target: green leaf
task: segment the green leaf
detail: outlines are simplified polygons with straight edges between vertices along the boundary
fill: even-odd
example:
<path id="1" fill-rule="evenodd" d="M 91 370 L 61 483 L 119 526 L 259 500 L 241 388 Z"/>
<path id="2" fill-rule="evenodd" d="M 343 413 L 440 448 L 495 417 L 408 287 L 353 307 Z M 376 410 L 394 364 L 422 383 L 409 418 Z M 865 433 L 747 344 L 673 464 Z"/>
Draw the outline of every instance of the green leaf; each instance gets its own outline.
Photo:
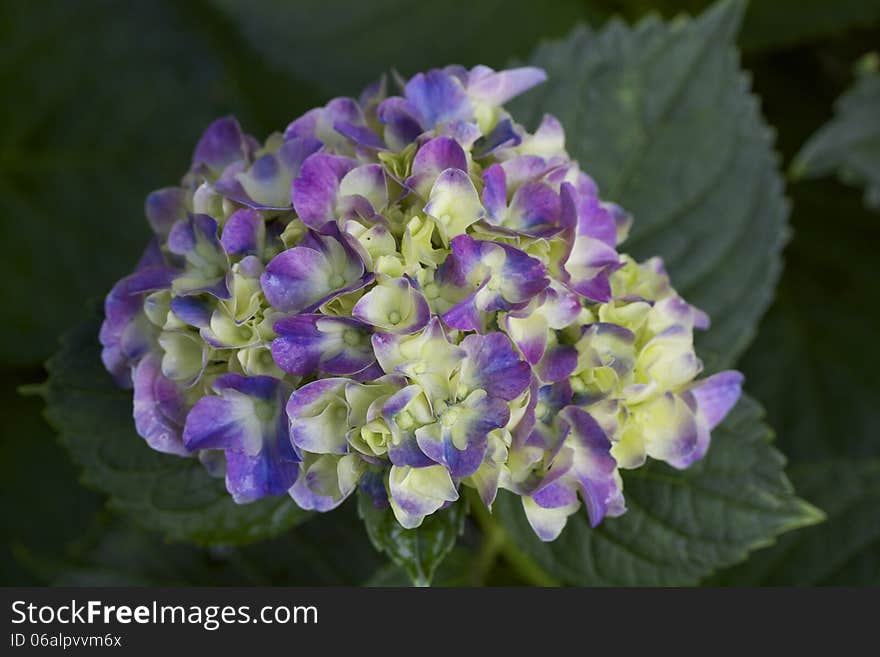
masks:
<path id="1" fill-rule="evenodd" d="M 759 336 L 741 363 L 753 393 L 767 406 L 769 420 L 778 433 L 780 446 L 795 464 L 818 463 L 831 459 L 880 457 L 877 416 L 880 399 L 880 342 L 877 338 L 877 328 L 880 324 L 880 306 L 875 301 L 880 284 L 880 272 L 876 265 L 876 246 L 880 240 L 880 224 L 875 215 L 863 208 L 855 191 L 831 180 L 794 185 L 796 236 L 787 251 L 787 266 L 775 304 L 763 322 Z M 845 221 L 833 222 L 832 217 L 845 217 Z"/>
<path id="2" fill-rule="evenodd" d="M 825 510 L 829 518 L 826 523 L 781 538 L 772 549 L 757 552 L 745 563 L 721 574 L 712 582 L 716 584 L 739 586 L 812 586 L 823 585 L 846 586 L 880 586 L 880 458 L 860 461 L 834 461 L 812 465 L 792 466 L 790 472 L 799 492 Z"/>
<path id="3" fill-rule="evenodd" d="M 695 20 L 677 20 L 667 24 L 651 17 L 633 28 L 614 21 L 598 34 L 581 27 L 564 40 L 543 45 L 529 61 L 546 69 L 551 80 L 513 104 L 512 113 L 534 126 L 545 111 L 557 115 L 566 130 L 568 150 L 597 181 L 603 197 L 617 202 L 635 215 L 634 231 L 622 248 L 639 258 L 663 255 L 674 284 L 686 298 L 711 314 L 713 329 L 698 336 L 697 346 L 710 372 L 732 365 L 754 337 L 757 323 L 770 301 L 781 268 L 780 251 L 786 237 L 787 206 L 772 144 L 772 134 L 760 116 L 757 100 L 749 92 L 749 79 L 739 70 L 734 41 L 742 10 L 741 2 L 722 2 Z"/>
<path id="4" fill-rule="evenodd" d="M 674 586 L 692 585 L 715 570 L 744 560 L 750 551 L 769 544 L 781 533 L 821 521 L 822 513 L 796 496 L 783 471 L 785 459 L 771 444 L 771 432 L 760 420 L 762 411 L 755 402 L 745 396 L 722 424 L 713 433 L 712 445 L 705 460 L 682 472 L 665 465 L 653 461 L 641 469 L 624 472 L 624 488 L 628 509 L 623 517 L 605 520 L 592 530 L 583 511 L 572 516 L 560 537 L 552 543 L 542 543 L 530 528 L 518 499 L 510 495 L 501 496 L 494 510 L 517 545 L 551 575 L 564 582 L 577 585 Z"/>
<path id="5" fill-rule="evenodd" d="M 454 547 L 458 537 L 463 530 L 466 511 L 464 502 L 458 502 L 425 518 L 421 526 L 414 529 L 405 529 L 400 526 L 390 509 L 377 509 L 368 495 L 359 490 L 358 499 L 358 509 L 371 541 L 376 549 L 386 554 L 394 563 L 403 568 L 415 586 L 429 586 L 437 568 Z"/>
<path id="6" fill-rule="evenodd" d="M 318 0 L 243 2 L 239 0 L 211 0 L 241 31 L 249 43 L 276 67 L 320 87 L 328 94 L 357 95 L 362 87 L 393 68 L 408 76 L 425 69 L 449 64 L 502 66 L 510 56 L 525 56 L 541 38 L 563 36 L 575 21 L 603 16 L 608 12 L 594 4 L 573 0 L 548 0 L 538 3 L 527 0 L 446 0 L 441 3 L 422 3 L 405 0 L 338 1 L 330 3 Z"/>
<path id="7" fill-rule="evenodd" d="M 236 505 L 225 489 L 223 480 L 210 477 L 198 461 L 154 452 L 134 431 L 131 393 L 117 388 L 101 364 L 97 320 L 88 320 L 79 325 L 64 336 L 60 351 L 48 362 L 47 416 L 59 432 L 74 459 L 83 469 L 83 482 L 109 494 L 111 505 L 130 514 L 145 527 L 161 531 L 171 540 L 191 540 L 202 544 L 225 543 L 247 543 L 281 533 L 310 516 L 286 497 L 266 499 L 247 505 Z"/>
<path id="8" fill-rule="evenodd" d="M 843 183 L 865 187 L 865 204 L 874 209 L 880 209 L 880 117 L 880 55 L 872 53 L 859 60 L 856 83 L 835 103 L 835 116 L 808 140 L 796 157 L 792 165 L 791 173 L 794 178 L 815 178 L 835 172 Z"/>
<path id="9" fill-rule="evenodd" d="M 438 566 L 431 580 L 431 587 L 456 587 L 471 586 L 473 582 L 473 552 L 456 545 Z M 390 561 L 384 566 L 376 571 L 363 585 L 371 587 L 405 587 L 411 585 L 412 579 L 403 567 Z"/>
<path id="10" fill-rule="evenodd" d="M 875 583 L 880 572 L 877 502 L 880 449 L 876 419 L 880 395 L 880 350 L 876 328 L 880 323 L 880 306 L 866 301 L 875 297 L 880 281 L 875 252 L 880 233 L 876 216 L 864 209 L 856 191 L 831 180 L 797 184 L 793 189 L 796 236 L 787 252 L 787 266 L 776 302 L 762 324 L 759 336 L 741 363 L 755 393 L 766 403 L 770 420 L 779 431 L 779 445 L 792 460 L 791 474 L 801 494 L 828 513 L 829 522 L 781 541 L 777 546 L 753 555 L 754 563 L 720 575 L 719 583 L 749 583 L 849 585 Z M 829 217 L 846 217 L 846 222 L 833 230 L 833 242 L 829 240 Z"/>
<path id="11" fill-rule="evenodd" d="M 5 372 L 0 379 L 0 412 L 3 418 L 0 436 L 0 505 L 4 519 L 0 527 L 0 581 L 4 585 L 34 585 L 33 577 L 13 555 L 24 546 L 38 546 L 49 556 L 59 556 L 64 544 L 82 533 L 82 529 L 104 504 L 103 496 L 83 488 L 77 481 L 77 470 L 65 450 L 58 442 L 55 433 L 40 415 L 44 402 L 34 394 L 24 398 L 16 391 L 16 385 L 40 375 L 36 372 L 16 373 Z M 51 521 L 35 521 L 40 509 L 51 514 Z"/>
<path id="12" fill-rule="evenodd" d="M 187 168 L 192 151 L 203 129 L 216 117 L 234 112 L 246 129 L 262 139 L 317 101 L 311 85 L 297 82 L 259 61 L 226 20 L 200 2 L 175 3 L 170 0 L 136 3 L 91 0 L 83 3 L 51 2 L 0 3 L 0 83 L 14 101 L 4 103 L 0 134 L 0 241 L 9 246 L 0 264 L 0 303 L 5 313 L 0 329 L 0 358 L 9 363 L 36 363 L 50 356 L 60 332 L 83 316 L 83 300 L 107 293 L 114 281 L 131 271 L 150 234 L 143 212 L 144 198 L 154 188 L 176 184 Z"/>
<path id="13" fill-rule="evenodd" d="M 62 558 L 46 553 L 46 548 L 18 549 L 18 557 L 46 584 L 61 586 L 276 586 L 358 585 L 365 581 L 382 566 L 384 559 L 371 548 L 357 515 L 356 505 L 352 499 L 329 514 L 317 515 L 313 520 L 282 536 L 246 546 L 215 546 L 207 548 L 187 543 L 168 543 L 161 535 L 136 526 L 126 517 L 105 513 L 80 530 L 78 540 L 67 544 Z"/>

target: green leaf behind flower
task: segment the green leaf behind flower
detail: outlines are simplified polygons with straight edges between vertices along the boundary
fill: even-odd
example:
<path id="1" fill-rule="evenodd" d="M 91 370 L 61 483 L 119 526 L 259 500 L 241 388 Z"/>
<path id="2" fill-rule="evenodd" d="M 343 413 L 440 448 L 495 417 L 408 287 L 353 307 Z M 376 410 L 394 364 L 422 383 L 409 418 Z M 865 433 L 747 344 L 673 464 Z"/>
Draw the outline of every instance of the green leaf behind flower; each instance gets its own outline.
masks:
<path id="1" fill-rule="evenodd" d="M 87 2 L 0 2 L 0 83 L 5 91 L 0 129 L 0 240 L 6 247 L 0 263 L 0 307 L 4 308 L 0 331 L 0 359 L 12 363 L 42 362 L 51 353 L 60 332 L 83 317 L 83 300 L 107 293 L 114 281 L 131 272 L 150 235 L 143 211 L 144 198 L 153 189 L 176 184 L 187 168 L 190 155 L 202 131 L 215 117 L 235 113 L 246 129 L 262 139 L 320 100 L 308 83 L 296 82 L 258 59 L 224 18 L 197 2 L 176 3 L 166 0 L 138 3 L 91 0 Z"/>
<path id="2" fill-rule="evenodd" d="M 827 585 L 864 585 L 880 583 L 880 515 L 877 511 L 880 480 L 880 434 L 877 427 L 877 410 L 880 405 L 880 350 L 876 328 L 880 322 L 880 307 L 867 300 L 875 298 L 880 281 L 874 252 L 880 239 L 880 228 L 875 215 L 864 208 L 857 191 L 832 180 L 803 182 L 792 187 L 796 236 L 787 252 L 787 266 L 776 302 L 762 324 L 758 337 L 741 363 L 755 393 L 767 404 L 768 417 L 779 434 L 779 444 L 791 461 L 790 474 L 800 494 L 827 512 L 829 522 L 780 540 L 777 546 L 754 554 L 749 563 L 718 576 L 716 583 L 734 584 Z"/>
<path id="3" fill-rule="evenodd" d="M 724 422 L 713 433 L 713 442 L 706 458 L 686 471 L 677 471 L 663 463 L 651 462 L 641 469 L 624 472 L 624 490 L 629 511 L 620 518 L 606 519 L 596 528 L 591 528 L 583 510 L 570 517 L 565 530 L 555 542 L 543 543 L 534 536 L 518 500 L 510 494 L 499 497 L 495 512 L 516 544 L 552 576 L 566 583 L 578 585 L 671 586 L 693 585 L 715 570 L 744 560 L 750 551 L 769 544 L 781 533 L 821 521 L 822 512 L 797 497 L 783 471 L 785 459 L 771 444 L 772 431 L 761 422 L 762 410 L 755 402 L 745 396 Z"/>
<path id="4" fill-rule="evenodd" d="M 286 497 L 272 498 L 245 505 L 236 505 L 225 489 L 223 480 L 210 477 L 197 459 L 176 457 L 155 452 L 135 433 L 132 417 L 132 394 L 118 388 L 102 366 L 97 338 L 100 322 L 88 319 L 64 335 L 60 351 L 48 362 L 47 416 L 58 431 L 74 459 L 83 469 L 83 482 L 110 495 L 111 505 L 130 514 L 144 527 L 160 531 L 173 540 L 189 540 L 202 544 L 227 543 L 242 544 L 277 535 L 310 516 Z"/>
<path id="5" fill-rule="evenodd" d="M 822 508 L 828 515 L 828 522 L 783 537 L 770 549 L 757 552 L 741 565 L 721 573 L 709 582 L 715 584 L 741 586 L 880 586 L 880 459 L 858 460 L 844 460 L 792 466 L 789 472 L 799 492 Z"/>
<path id="6" fill-rule="evenodd" d="M 598 183 L 601 195 L 632 212 L 635 219 L 631 237 L 621 248 L 639 258 L 663 255 L 674 285 L 685 298 L 711 314 L 713 328 L 697 336 L 697 347 L 710 372 L 731 366 L 753 339 L 758 321 L 770 302 L 781 267 L 780 251 L 786 239 L 788 209 L 773 147 L 773 134 L 761 118 L 757 100 L 749 91 L 749 79 L 740 69 L 734 43 L 744 4 L 723 0 L 696 20 L 678 19 L 667 24 L 650 17 L 632 28 L 614 20 L 599 33 L 580 27 L 564 40 L 543 44 L 529 61 L 548 70 L 549 82 L 511 104 L 512 114 L 533 127 L 545 111 L 557 115 L 566 130 L 568 151 Z"/>
<path id="7" fill-rule="evenodd" d="M 74 542 L 68 544 L 60 558 L 53 553 L 46 554 L 44 549 L 18 549 L 16 557 L 44 584 L 59 586 L 351 586 L 363 584 L 386 560 L 373 551 L 357 517 L 356 504 L 350 500 L 330 514 L 323 514 L 279 537 L 244 546 L 229 545 L 202 547 L 187 543 L 167 543 L 162 535 L 136 526 L 131 518 L 105 512 L 93 520 Z"/>
<path id="8" fill-rule="evenodd" d="M 880 117 L 880 55 L 871 52 L 860 60 L 857 66 L 857 81 L 836 103 L 834 117 L 808 140 L 796 157 L 791 169 L 794 178 L 814 178 L 835 172 L 844 183 L 865 186 L 865 204 L 871 208 L 880 209 Z"/>
<path id="9" fill-rule="evenodd" d="M 430 584 L 437 568 L 454 547 L 457 539 L 463 530 L 466 513 L 466 502 L 460 501 L 425 518 L 421 526 L 414 529 L 403 529 L 396 520 L 391 509 L 377 509 L 368 495 L 358 490 L 358 509 L 369 536 L 376 549 L 387 554 L 394 563 L 403 568 L 416 586 L 426 586 Z"/>

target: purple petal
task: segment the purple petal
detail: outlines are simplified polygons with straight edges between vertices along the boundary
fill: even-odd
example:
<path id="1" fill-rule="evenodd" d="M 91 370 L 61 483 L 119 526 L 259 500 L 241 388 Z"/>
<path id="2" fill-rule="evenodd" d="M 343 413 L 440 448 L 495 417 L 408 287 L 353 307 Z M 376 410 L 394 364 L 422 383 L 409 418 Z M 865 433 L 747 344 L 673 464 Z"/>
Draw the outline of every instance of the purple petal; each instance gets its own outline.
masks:
<path id="1" fill-rule="evenodd" d="M 477 159 L 481 159 L 489 156 L 503 148 L 508 148 L 516 146 L 520 144 L 522 139 L 515 129 L 514 125 L 510 119 L 502 119 L 489 134 L 477 141 L 474 146 L 473 157 Z"/>
<path id="2" fill-rule="evenodd" d="M 295 454 L 286 454 L 286 448 L 279 448 L 280 442 L 269 445 L 253 457 L 243 452 L 226 450 L 226 487 L 236 503 L 243 504 L 268 496 L 276 496 L 286 494 L 298 479 L 299 464 Z"/>
<path id="3" fill-rule="evenodd" d="M 300 376 L 307 376 L 317 372 L 333 375 L 351 375 L 363 370 L 375 362 L 368 327 L 353 319 L 320 315 L 301 315 L 282 319 L 275 323 L 274 330 L 280 336 L 273 340 L 271 347 L 273 359 L 285 372 Z"/>
<path id="4" fill-rule="evenodd" d="M 577 366 L 578 355 L 576 349 L 570 345 L 561 345 L 557 344 L 547 349 L 539 363 L 534 368 L 535 373 L 543 383 L 552 383 L 561 381 L 568 378 L 573 373 Z"/>
<path id="5" fill-rule="evenodd" d="M 744 377 L 740 372 L 730 370 L 717 373 L 699 382 L 687 391 L 696 399 L 698 412 L 704 419 L 710 431 L 716 427 L 736 404 L 740 397 Z"/>
<path id="6" fill-rule="evenodd" d="M 246 377 L 232 372 L 218 378 L 212 386 L 217 395 L 210 395 L 200 398 L 187 417 L 183 434 L 184 444 L 190 449 L 223 449 L 226 453 L 227 465 L 226 486 L 237 503 L 244 503 L 269 495 L 283 494 L 292 486 L 297 477 L 299 457 L 289 439 L 287 414 L 284 403 L 291 387 L 276 378 L 265 376 Z"/>
<path id="7" fill-rule="evenodd" d="M 185 199 L 185 191 L 178 187 L 168 187 L 151 192 L 147 197 L 145 204 L 145 214 L 154 233 L 161 237 L 166 237 L 172 226 L 176 221 L 186 218 Z"/>
<path id="8" fill-rule="evenodd" d="M 416 430 L 416 434 L 418 445 L 424 453 L 435 461 L 445 466 L 453 477 L 462 478 L 470 475 L 477 471 L 482 463 L 488 444 L 488 432 L 506 425 L 509 419 L 510 411 L 507 403 L 500 399 L 483 396 L 473 401 L 475 394 L 462 403 L 445 410 L 436 424 Z"/>
<path id="9" fill-rule="evenodd" d="M 384 134 L 386 142 L 392 150 L 399 151 L 414 141 L 424 130 L 414 107 L 406 99 L 399 97 L 390 97 L 380 104 L 377 111 L 380 121 L 385 127 Z"/>
<path id="10" fill-rule="evenodd" d="M 534 67 L 522 67 L 498 72 L 494 72 L 484 67 L 479 69 L 475 69 L 468 82 L 468 94 L 480 101 L 496 106 L 502 105 L 514 97 L 543 82 L 547 79 L 546 73 L 541 69 Z"/>
<path id="11" fill-rule="evenodd" d="M 309 312 L 338 295 L 357 289 L 368 282 L 364 277 L 364 264 L 360 257 L 347 242 L 345 237 L 337 232 L 335 236 L 310 233 L 300 244 L 306 245 L 286 250 L 271 260 L 260 278 L 261 286 L 268 302 L 276 309 L 282 312 Z"/>
<path id="12" fill-rule="evenodd" d="M 461 368 L 460 381 L 469 390 L 481 389 L 486 391 L 489 396 L 511 401 L 524 392 L 529 385 L 531 378 L 531 371 L 529 365 L 518 357 L 507 337 L 498 331 L 484 335 L 468 335 L 460 345 L 468 355 Z"/>
<path id="13" fill-rule="evenodd" d="M 426 127 L 432 127 L 441 122 L 468 119 L 472 116 L 473 112 L 471 105 L 461 81 L 447 72 L 435 69 L 424 73 L 419 73 L 409 80 L 405 88 L 405 96 L 421 119 L 421 124 Z"/>
<path id="14" fill-rule="evenodd" d="M 322 227 L 326 222 L 334 219 L 335 204 L 340 182 L 346 173 L 357 165 L 351 158 L 319 152 L 307 157 L 297 177 L 293 182 L 292 193 L 293 205 L 300 219 L 309 226 L 317 229 Z"/>
<path id="15" fill-rule="evenodd" d="M 343 121 L 339 121 L 334 124 L 335 130 L 360 146 L 363 146 L 367 148 L 380 150 L 385 148 L 385 145 L 381 138 L 369 127 L 360 125 L 356 125 L 350 122 Z"/>
<path id="16" fill-rule="evenodd" d="M 190 451 L 184 446 L 181 435 L 186 415 L 186 408 L 182 392 L 176 385 L 162 374 L 160 359 L 155 354 L 149 354 L 140 361 L 134 372 L 134 400 L 133 411 L 136 430 L 154 450 L 166 453 L 184 456 L 190 455 Z"/>
<path id="17" fill-rule="evenodd" d="M 231 255 L 258 254 L 265 235 L 265 223 L 259 213 L 251 209 L 239 209 L 231 215 L 224 225 L 221 238 L 221 243 L 226 252 Z"/>
<path id="18" fill-rule="evenodd" d="M 416 432 L 419 418 L 414 418 L 408 412 L 410 423 L 399 423 L 399 416 L 410 404 L 413 400 L 424 393 L 419 385 L 409 385 L 390 396 L 383 405 L 381 409 L 381 415 L 392 432 L 393 440 L 388 446 L 388 456 L 390 461 L 397 466 L 426 467 L 434 464 L 433 460 L 428 457 L 419 447 L 416 437 Z M 421 417 L 422 421 L 429 419 Z"/>
<path id="19" fill-rule="evenodd" d="M 495 163 L 484 170 L 483 174 L 484 188 L 482 198 L 483 203 L 486 208 L 489 219 L 493 224 L 499 224 L 507 207 L 507 191 L 506 176 L 503 168 L 499 163 Z"/>
<path id="20" fill-rule="evenodd" d="M 561 413 L 561 418 L 571 426 L 571 431 L 567 440 L 574 450 L 574 462 L 572 468 L 580 484 L 581 494 L 588 512 L 591 526 L 598 525 L 611 508 L 618 506 L 621 493 L 619 480 L 616 475 L 616 462 L 610 453 L 611 443 L 599 424 L 589 413 L 577 407 L 568 406 Z"/>
<path id="21" fill-rule="evenodd" d="M 498 242 L 475 240 L 468 235 L 460 235 L 451 240 L 452 252 L 445 263 L 442 275 L 450 280 L 457 280 L 478 288 L 475 292 L 443 316 L 448 325 L 468 330 L 477 330 L 476 326 L 464 326 L 460 318 L 472 319 L 474 313 L 469 309 L 473 304 L 479 311 L 490 312 L 523 308 L 535 296 L 543 291 L 549 284 L 544 265 L 537 259 L 512 246 Z"/>
<path id="22" fill-rule="evenodd" d="M 406 181 L 406 185 L 417 192 L 422 198 L 427 198 L 436 179 L 446 169 L 457 169 L 467 172 L 468 168 L 467 156 L 458 142 L 449 137 L 441 136 L 428 141 L 418 150 L 413 160 L 411 177 Z"/>
<path id="23" fill-rule="evenodd" d="M 203 328 L 209 326 L 212 313 L 214 309 L 214 303 L 206 299 L 196 296 L 183 296 L 171 298 L 170 308 L 180 320 L 192 326 Z"/>
<path id="24" fill-rule="evenodd" d="M 246 159 L 246 144 L 245 137 L 236 119 L 230 116 L 216 120 L 208 127 L 201 137 L 197 145 L 192 158 L 193 167 L 205 165 L 218 175 L 227 166 L 238 160 Z"/>

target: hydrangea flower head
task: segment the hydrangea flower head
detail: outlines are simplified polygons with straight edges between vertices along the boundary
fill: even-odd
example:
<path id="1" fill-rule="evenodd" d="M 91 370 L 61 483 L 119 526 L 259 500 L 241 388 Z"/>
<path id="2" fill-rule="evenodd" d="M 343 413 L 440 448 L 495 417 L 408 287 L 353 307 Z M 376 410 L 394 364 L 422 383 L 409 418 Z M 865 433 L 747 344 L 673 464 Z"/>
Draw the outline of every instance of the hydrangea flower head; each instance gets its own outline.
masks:
<path id="1" fill-rule="evenodd" d="M 107 297 L 101 336 L 104 364 L 121 386 L 134 386 L 134 421 L 139 433 L 155 450 L 200 460 L 223 476 L 235 502 L 247 503 L 268 495 L 289 495 L 301 508 L 327 512 L 360 487 L 408 529 L 459 499 L 467 486 L 489 507 L 501 488 L 518 495 L 538 537 L 552 541 L 581 506 L 593 525 L 627 510 L 620 470 L 638 468 L 650 457 L 684 469 L 705 455 L 712 431 L 737 401 L 743 376 L 731 370 L 698 380 L 702 366 L 693 348 L 693 331 L 708 328 L 708 317 L 677 295 L 658 257 L 640 263 L 618 250 L 632 222 L 625 210 L 601 199 L 595 182 L 567 155 L 561 123 L 548 114 L 531 134 L 503 109 L 503 103 L 546 79 L 542 70 L 449 67 L 417 74 L 389 96 L 384 79 L 355 99 L 341 97 L 310 111 L 260 143 L 229 117 L 217 120 L 203 133 L 182 184 L 149 194 L 145 212 L 155 235 L 134 273 L 118 282 Z"/>

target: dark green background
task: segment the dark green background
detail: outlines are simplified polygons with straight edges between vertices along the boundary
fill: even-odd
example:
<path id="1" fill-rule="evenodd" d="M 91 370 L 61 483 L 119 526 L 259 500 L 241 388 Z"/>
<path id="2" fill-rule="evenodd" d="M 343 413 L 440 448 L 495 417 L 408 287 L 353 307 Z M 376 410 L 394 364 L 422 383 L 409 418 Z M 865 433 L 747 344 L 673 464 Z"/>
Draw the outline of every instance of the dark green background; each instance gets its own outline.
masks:
<path id="1" fill-rule="evenodd" d="M 146 192 L 177 180 L 203 127 L 216 116 L 233 112 L 259 138 L 334 95 L 352 94 L 382 71 L 395 67 L 404 74 L 450 62 L 497 66 L 528 55 L 541 39 L 564 36 L 579 19 L 597 26 L 616 13 L 634 21 L 652 9 L 667 17 L 705 7 L 707 2 L 460 0 L 423 3 L 383 0 L 370 2 L 205 0 L 196 2 L 0 2 L 0 232 L 3 255 L 0 265 L 0 358 L 3 437 L 0 458 L 0 582 L 8 584 L 61 583 L 327 583 L 396 582 L 400 574 L 384 566 L 355 522 L 344 522 L 354 507 L 308 522 L 297 535 L 245 548 L 204 550 L 166 543 L 105 509 L 103 496 L 80 487 L 75 469 L 41 416 L 43 399 L 19 395 L 16 389 L 44 380 L 43 362 L 55 349 L 58 334 L 93 310 L 87 301 L 99 298 L 132 266 L 148 234 L 141 207 Z M 877 414 L 880 364 L 877 247 L 880 243 L 880 216 L 863 208 L 860 190 L 822 179 L 789 184 L 793 237 L 785 252 L 786 267 L 775 302 L 762 323 L 759 336 L 740 364 L 791 462 L 790 473 L 802 496 L 831 512 L 829 523 L 785 537 L 779 547 L 759 553 L 748 564 L 718 575 L 714 583 L 880 583 L 880 484 L 874 469 L 880 446 L 873 423 Z M 873 0 L 777 0 L 752 3 L 740 36 L 743 57 L 786 168 L 805 140 L 831 117 L 833 101 L 853 83 L 852 67 L 859 55 L 880 46 L 880 2 Z M 441 581 L 455 583 L 457 564 L 466 561 L 470 529 L 441 572 Z M 512 582 L 502 561 L 490 581 Z"/>

